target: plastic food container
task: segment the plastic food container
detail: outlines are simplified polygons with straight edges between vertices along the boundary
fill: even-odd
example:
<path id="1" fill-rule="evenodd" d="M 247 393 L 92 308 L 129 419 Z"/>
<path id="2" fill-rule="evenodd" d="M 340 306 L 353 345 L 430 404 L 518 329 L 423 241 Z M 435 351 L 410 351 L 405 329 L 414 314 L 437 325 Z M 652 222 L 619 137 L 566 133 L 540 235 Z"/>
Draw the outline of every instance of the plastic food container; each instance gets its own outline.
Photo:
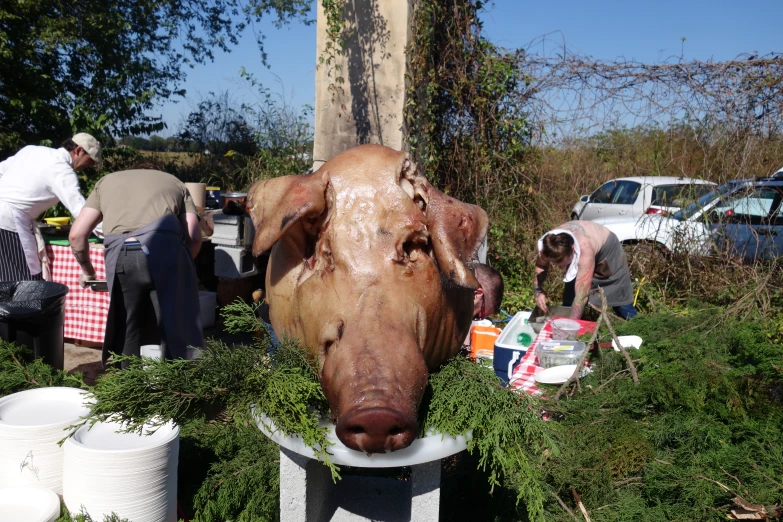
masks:
<path id="1" fill-rule="evenodd" d="M 557 340 L 540 341 L 536 348 L 536 355 L 538 359 L 538 365 L 544 368 L 548 368 L 561 365 L 576 364 L 586 349 L 586 343 L 579 341 Z"/>
<path id="2" fill-rule="evenodd" d="M 551 322 L 552 330 L 552 339 L 557 340 L 576 340 L 577 335 L 581 327 L 580 322 L 569 319 L 556 319 Z"/>

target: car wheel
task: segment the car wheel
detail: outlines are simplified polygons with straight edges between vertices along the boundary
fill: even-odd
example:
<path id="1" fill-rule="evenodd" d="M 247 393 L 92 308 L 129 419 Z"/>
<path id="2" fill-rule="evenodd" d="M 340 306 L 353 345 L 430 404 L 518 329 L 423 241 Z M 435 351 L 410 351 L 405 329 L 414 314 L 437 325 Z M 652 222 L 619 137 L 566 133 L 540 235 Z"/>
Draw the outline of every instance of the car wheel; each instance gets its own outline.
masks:
<path id="1" fill-rule="evenodd" d="M 666 266 L 668 254 L 667 250 L 662 244 L 651 242 L 639 242 L 630 244 L 627 243 L 623 245 L 625 250 L 632 278 L 640 278 L 645 277 L 649 279 L 664 270 Z"/>

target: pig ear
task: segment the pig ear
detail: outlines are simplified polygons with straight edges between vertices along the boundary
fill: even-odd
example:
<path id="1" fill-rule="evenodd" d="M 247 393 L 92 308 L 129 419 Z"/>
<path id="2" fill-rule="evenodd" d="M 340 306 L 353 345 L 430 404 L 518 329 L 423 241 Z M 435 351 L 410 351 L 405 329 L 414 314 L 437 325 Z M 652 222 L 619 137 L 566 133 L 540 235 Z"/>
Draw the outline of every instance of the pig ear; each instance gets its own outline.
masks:
<path id="1" fill-rule="evenodd" d="M 488 218 L 486 212 L 478 206 L 461 202 L 447 195 L 430 185 L 427 191 L 427 220 L 433 246 L 433 250 L 441 271 L 447 279 L 463 287 L 477 288 L 479 284 L 471 269 L 473 262 L 477 260 L 478 251 L 487 234 Z"/>
<path id="2" fill-rule="evenodd" d="M 317 220 L 323 213 L 327 206 L 325 193 L 329 182 L 328 172 L 319 170 L 311 174 L 286 176 L 255 182 L 248 192 L 247 208 L 256 230 L 253 246 L 253 255 L 257 256 L 269 249 L 294 225 L 303 224 Z"/>
<path id="3" fill-rule="evenodd" d="M 477 258 L 478 251 L 486 237 L 488 220 L 486 212 L 478 206 L 467 204 L 448 196 L 430 184 L 407 155 L 402 155 L 399 169 L 399 185 L 426 215 L 434 253 L 441 271 L 446 278 L 458 285 L 476 289 L 479 285 L 471 269 L 471 265 Z"/>

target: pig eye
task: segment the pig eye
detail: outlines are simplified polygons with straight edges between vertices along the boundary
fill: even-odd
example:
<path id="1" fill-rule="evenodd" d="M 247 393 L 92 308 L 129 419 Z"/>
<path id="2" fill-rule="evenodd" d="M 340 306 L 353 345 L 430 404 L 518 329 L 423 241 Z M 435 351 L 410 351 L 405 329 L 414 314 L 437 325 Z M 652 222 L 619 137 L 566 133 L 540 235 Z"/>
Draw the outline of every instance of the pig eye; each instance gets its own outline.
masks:
<path id="1" fill-rule="evenodd" d="M 417 236 L 404 242 L 402 247 L 403 253 L 403 260 L 409 262 L 416 262 L 429 255 L 430 250 L 430 246 L 428 238 L 421 236 Z"/>

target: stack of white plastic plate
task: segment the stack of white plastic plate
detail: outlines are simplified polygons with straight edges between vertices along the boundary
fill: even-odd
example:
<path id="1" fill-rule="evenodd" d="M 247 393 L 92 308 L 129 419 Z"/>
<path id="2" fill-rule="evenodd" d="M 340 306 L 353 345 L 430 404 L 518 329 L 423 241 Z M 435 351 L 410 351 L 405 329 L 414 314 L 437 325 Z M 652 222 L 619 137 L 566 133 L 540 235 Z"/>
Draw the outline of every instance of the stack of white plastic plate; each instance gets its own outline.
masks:
<path id="1" fill-rule="evenodd" d="M 0 487 L 10 487 L 29 486 L 49 489 L 58 494 L 63 494 L 63 448 L 57 443 L 67 435 L 66 428 L 79 422 L 81 417 L 89 414 L 84 402 L 87 398 L 86 392 L 75 388 L 52 387 L 28 390 L 0 398 Z"/>
<path id="2" fill-rule="evenodd" d="M 158 428 L 145 427 L 144 434 L 117 432 L 123 427 L 118 423 L 106 422 L 80 428 L 64 445 L 64 501 L 70 513 L 79 513 L 82 509 L 94 520 L 101 520 L 112 513 L 135 522 L 176 522 L 176 502 L 179 428 L 170 423 Z"/>
<path id="3" fill-rule="evenodd" d="M 60 517 L 60 500 L 57 494 L 48 489 L 28 487 L 0 488 L 0 519 L 4 522 L 54 522 Z"/>

